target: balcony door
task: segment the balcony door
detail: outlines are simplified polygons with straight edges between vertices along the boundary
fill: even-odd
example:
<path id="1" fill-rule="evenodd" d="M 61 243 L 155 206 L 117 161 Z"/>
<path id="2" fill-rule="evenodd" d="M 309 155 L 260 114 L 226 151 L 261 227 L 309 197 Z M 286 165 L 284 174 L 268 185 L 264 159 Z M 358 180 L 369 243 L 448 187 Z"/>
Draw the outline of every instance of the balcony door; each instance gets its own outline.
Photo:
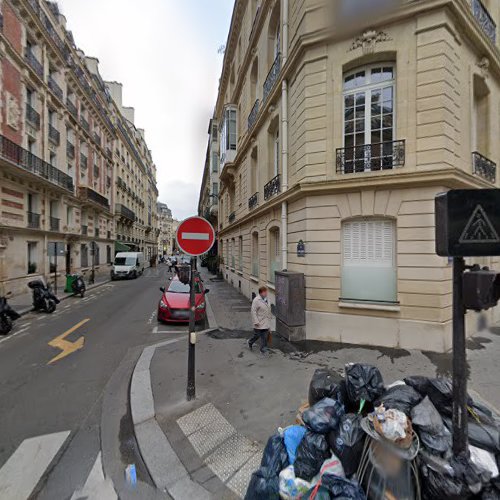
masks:
<path id="1" fill-rule="evenodd" d="M 395 70 L 392 64 L 381 64 L 358 69 L 344 75 L 344 137 L 345 159 L 344 172 L 349 173 L 387 169 L 393 166 L 394 117 L 395 77 Z"/>

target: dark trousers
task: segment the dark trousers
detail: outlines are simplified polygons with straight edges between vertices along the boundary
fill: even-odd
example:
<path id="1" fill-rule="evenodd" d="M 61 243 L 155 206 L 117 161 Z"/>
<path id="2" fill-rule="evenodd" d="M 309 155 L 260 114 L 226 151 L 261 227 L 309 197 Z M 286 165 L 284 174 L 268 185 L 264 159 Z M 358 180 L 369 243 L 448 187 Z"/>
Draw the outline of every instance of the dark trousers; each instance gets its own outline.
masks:
<path id="1" fill-rule="evenodd" d="M 263 351 L 267 348 L 267 339 L 269 331 L 268 329 L 254 329 L 254 334 L 252 338 L 250 339 L 249 344 L 252 345 L 260 339 L 260 343 L 261 345 L 260 350 Z"/>

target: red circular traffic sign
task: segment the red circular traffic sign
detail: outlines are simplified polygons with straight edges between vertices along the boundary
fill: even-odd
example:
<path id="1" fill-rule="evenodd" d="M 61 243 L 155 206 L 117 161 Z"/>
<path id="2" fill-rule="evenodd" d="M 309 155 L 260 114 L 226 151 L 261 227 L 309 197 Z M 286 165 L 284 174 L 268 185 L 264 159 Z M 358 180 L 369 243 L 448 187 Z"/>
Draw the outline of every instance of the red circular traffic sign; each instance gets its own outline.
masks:
<path id="1" fill-rule="evenodd" d="M 178 227 L 176 235 L 176 240 L 179 247 L 185 254 L 192 256 L 199 256 L 209 251 L 212 247 L 215 241 L 215 232 L 213 226 L 204 218 L 195 216 L 184 220 Z"/>

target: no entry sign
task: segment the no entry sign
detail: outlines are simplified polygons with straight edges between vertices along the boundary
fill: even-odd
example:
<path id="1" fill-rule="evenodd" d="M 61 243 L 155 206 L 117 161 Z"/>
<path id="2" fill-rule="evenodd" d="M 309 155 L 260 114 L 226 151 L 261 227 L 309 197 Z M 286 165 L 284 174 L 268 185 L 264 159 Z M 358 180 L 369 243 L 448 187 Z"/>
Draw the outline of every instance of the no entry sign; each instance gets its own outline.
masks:
<path id="1" fill-rule="evenodd" d="M 188 255 L 197 256 L 204 254 L 212 248 L 215 240 L 215 232 L 213 227 L 208 221 L 201 217 L 192 217 L 183 221 L 178 227 L 176 235 L 177 244 L 182 251 Z"/>

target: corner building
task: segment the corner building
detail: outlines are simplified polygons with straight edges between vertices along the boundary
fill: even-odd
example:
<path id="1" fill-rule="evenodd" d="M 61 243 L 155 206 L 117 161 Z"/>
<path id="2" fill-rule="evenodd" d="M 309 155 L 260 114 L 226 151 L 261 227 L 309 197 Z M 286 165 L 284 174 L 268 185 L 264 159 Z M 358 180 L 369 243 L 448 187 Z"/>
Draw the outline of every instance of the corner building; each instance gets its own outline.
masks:
<path id="1" fill-rule="evenodd" d="M 338 342 L 443 351 L 451 348 L 452 272 L 450 260 L 435 255 L 434 195 L 452 188 L 498 188 L 497 164 L 500 159 L 500 58 L 497 23 L 500 19 L 500 3 L 496 0 L 423 0 L 391 2 L 320 2 L 316 0 L 236 0 L 229 36 L 215 115 L 220 127 L 220 163 L 219 246 L 225 278 L 249 297 L 264 283 L 274 292 L 275 271 L 284 269 L 304 273 L 306 286 L 306 338 Z M 473 333 L 500 319 L 498 308 L 482 315 L 467 314 L 468 332 Z M 500 260 L 485 258 L 474 261 L 500 269 Z"/>

